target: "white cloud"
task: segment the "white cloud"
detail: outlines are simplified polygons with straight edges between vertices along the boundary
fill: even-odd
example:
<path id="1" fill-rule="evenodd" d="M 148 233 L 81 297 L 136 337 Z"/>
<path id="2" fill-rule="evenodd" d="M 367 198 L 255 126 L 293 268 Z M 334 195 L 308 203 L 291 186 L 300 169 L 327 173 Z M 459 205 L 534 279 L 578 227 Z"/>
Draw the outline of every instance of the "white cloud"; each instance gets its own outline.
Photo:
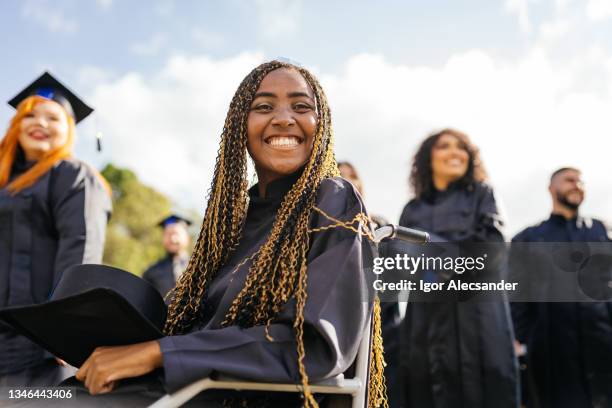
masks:
<path id="1" fill-rule="evenodd" d="M 519 27 L 522 33 L 526 34 L 531 31 L 531 24 L 529 14 L 529 0 L 505 0 L 504 6 L 506 11 L 511 14 L 516 14 L 518 21 Z"/>
<path id="2" fill-rule="evenodd" d="M 264 36 L 268 38 L 273 38 L 294 33 L 299 28 L 299 24 L 302 8 L 302 0 L 255 0 L 254 3 L 256 7 L 257 17 Z"/>
<path id="3" fill-rule="evenodd" d="M 467 132 L 479 146 L 493 183 L 508 212 L 512 232 L 546 216 L 550 208 L 546 187 L 548 176 L 555 168 L 569 164 L 583 168 L 588 188 L 585 212 L 612 219 L 612 198 L 609 193 L 608 169 L 604 171 L 612 144 L 607 136 L 612 132 L 612 55 L 600 48 L 587 49 L 563 65 L 553 61 L 544 49 L 536 46 L 520 58 L 504 60 L 477 49 L 452 56 L 440 67 L 394 64 L 381 55 L 361 54 L 349 58 L 338 73 L 318 72 L 333 108 L 337 158 L 354 162 L 363 177 L 369 209 L 396 222 L 403 205 L 409 198 L 407 180 L 410 159 L 419 143 L 432 130 L 451 126 Z M 170 58 L 163 69 L 151 78 L 130 74 L 98 86 L 92 98 L 107 138 L 106 148 L 115 163 L 133 168 L 147 182 L 170 194 L 186 206 L 202 209 L 213 168 L 226 110 L 234 91 L 246 73 L 264 59 L 261 54 L 248 53 L 225 59 L 215 59 L 203 56 L 184 56 Z M 598 78 L 595 87 L 584 78 Z"/>
<path id="4" fill-rule="evenodd" d="M 152 56 L 158 54 L 161 50 L 168 42 L 167 36 L 163 33 L 156 33 L 148 40 L 144 42 L 137 43 L 131 44 L 130 50 L 134 53 L 138 55 L 147 56 Z"/>
<path id="5" fill-rule="evenodd" d="M 567 68 L 554 64 L 541 49 L 535 49 L 518 61 L 502 61 L 478 50 L 452 56 L 442 68 L 391 64 L 380 56 L 366 54 L 353 57 L 347 62 L 345 72 L 335 76 L 324 76 L 324 83 L 334 109 L 338 158 L 352 160 L 364 177 L 366 197 L 373 211 L 381 212 L 396 221 L 402 206 L 408 197 L 406 185 L 410 160 L 417 146 L 427 133 L 442 127 L 451 126 L 467 132 L 480 147 L 485 164 L 510 216 L 510 231 L 515 230 L 546 215 L 550 207 L 546 189 L 547 176 L 556 168 L 569 163 L 583 168 L 592 196 L 609 197 L 607 176 L 602 173 L 602 165 L 607 162 L 612 143 L 600 135 L 612 133 L 612 76 L 609 71 L 599 84 L 606 92 L 595 92 L 582 86 L 581 77 L 587 63 L 594 70 L 603 64 L 604 58 L 591 55 L 575 57 L 584 64 L 573 63 Z M 612 219 L 611 198 L 588 201 L 586 210 Z"/>
<path id="6" fill-rule="evenodd" d="M 571 31 L 573 24 L 569 19 L 563 18 L 558 18 L 551 21 L 547 21 L 542 23 L 539 28 L 540 39 L 547 42 L 551 42 L 559 40 L 569 33 Z"/>
<path id="7" fill-rule="evenodd" d="M 612 0 L 588 0 L 586 7 L 586 13 L 589 18 L 594 21 L 599 21 L 608 19 L 612 17 Z"/>
<path id="8" fill-rule="evenodd" d="M 214 60 L 207 57 L 172 57 L 159 73 L 149 78 L 133 73 L 98 85 L 92 94 L 91 103 L 97 108 L 99 125 L 104 134 L 104 155 L 114 163 L 135 170 L 141 179 L 175 198 L 181 206 L 203 210 L 206 193 L 210 183 L 222 128 L 229 102 L 241 79 L 264 58 L 259 54 L 245 53 L 228 59 Z"/>
<path id="9" fill-rule="evenodd" d="M 47 0 L 28 0 L 22 3 L 22 16 L 27 21 L 31 20 L 32 21 L 43 26 L 52 32 L 75 33 L 78 29 L 78 25 L 76 21 L 68 18 L 64 14 L 58 7 L 52 4 Z"/>
<path id="10" fill-rule="evenodd" d="M 563 12 L 567 11 L 569 7 L 572 2 L 575 2 L 575 0 L 556 0 L 554 1 L 555 5 L 555 8 L 557 12 Z"/>

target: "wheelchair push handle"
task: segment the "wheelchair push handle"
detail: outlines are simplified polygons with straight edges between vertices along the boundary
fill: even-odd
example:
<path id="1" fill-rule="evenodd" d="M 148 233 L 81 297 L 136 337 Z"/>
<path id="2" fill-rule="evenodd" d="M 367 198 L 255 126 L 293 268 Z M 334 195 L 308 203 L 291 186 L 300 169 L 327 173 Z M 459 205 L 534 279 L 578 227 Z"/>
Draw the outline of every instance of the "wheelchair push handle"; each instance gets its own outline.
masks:
<path id="1" fill-rule="evenodd" d="M 374 232 L 377 240 L 392 239 L 399 239 L 408 242 L 418 244 L 424 244 L 430 241 L 430 235 L 426 232 L 391 224 L 389 224 L 375 230 Z"/>

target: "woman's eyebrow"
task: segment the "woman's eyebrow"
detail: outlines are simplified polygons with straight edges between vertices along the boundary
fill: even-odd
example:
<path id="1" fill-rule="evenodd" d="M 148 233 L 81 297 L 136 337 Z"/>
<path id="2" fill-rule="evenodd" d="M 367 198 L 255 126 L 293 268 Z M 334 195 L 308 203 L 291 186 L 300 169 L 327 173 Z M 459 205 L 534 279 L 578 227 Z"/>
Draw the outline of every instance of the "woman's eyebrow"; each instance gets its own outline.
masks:
<path id="1" fill-rule="evenodd" d="M 288 96 L 291 97 L 306 97 L 312 99 L 314 98 L 306 92 L 298 91 L 296 92 L 292 92 L 288 93 Z"/>
<path id="2" fill-rule="evenodd" d="M 254 95 L 254 99 L 260 97 L 276 97 L 278 96 L 274 93 L 270 92 L 259 92 Z"/>

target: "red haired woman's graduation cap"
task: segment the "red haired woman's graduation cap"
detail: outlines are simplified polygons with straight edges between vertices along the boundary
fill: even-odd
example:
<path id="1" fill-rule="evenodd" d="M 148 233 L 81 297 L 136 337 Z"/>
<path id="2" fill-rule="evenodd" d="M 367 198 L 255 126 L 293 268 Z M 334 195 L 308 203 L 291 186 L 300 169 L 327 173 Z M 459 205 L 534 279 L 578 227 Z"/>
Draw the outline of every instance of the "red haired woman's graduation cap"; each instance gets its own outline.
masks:
<path id="1" fill-rule="evenodd" d="M 6 308 L 0 311 L 0 318 L 25 336 L 56 356 L 77 367 L 81 366 L 97 347 L 132 344 L 161 338 L 166 316 L 166 305 L 157 290 L 147 282 L 128 272 L 104 265 L 78 265 L 70 268 L 64 272 L 49 301 L 41 304 Z"/>
<path id="2" fill-rule="evenodd" d="M 7 103 L 15 109 L 24 100 L 31 96 L 40 96 L 59 103 L 73 118 L 76 124 L 78 124 L 92 113 L 94 109 L 88 105 L 71 90 L 48 72 L 45 72 L 36 79 Z M 101 133 L 96 134 L 97 144 L 97 150 L 101 152 Z"/>
<path id="3" fill-rule="evenodd" d="M 35 95 L 44 97 L 57 102 L 64 107 L 69 114 L 73 117 L 76 123 L 80 122 L 92 113 L 95 110 L 89 106 L 71 90 L 59 81 L 48 72 L 45 72 L 9 101 L 8 104 L 15 108 L 27 97 Z"/>

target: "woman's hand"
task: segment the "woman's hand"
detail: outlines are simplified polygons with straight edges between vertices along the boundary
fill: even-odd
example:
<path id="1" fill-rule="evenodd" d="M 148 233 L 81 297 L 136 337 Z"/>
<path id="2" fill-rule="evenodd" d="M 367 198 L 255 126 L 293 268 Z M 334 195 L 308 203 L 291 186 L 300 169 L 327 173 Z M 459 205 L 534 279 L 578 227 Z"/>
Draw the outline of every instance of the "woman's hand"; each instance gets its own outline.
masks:
<path id="1" fill-rule="evenodd" d="M 515 340 L 513 342 L 516 357 L 521 357 L 526 355 L 526 346 L 520 343 L 519 341 Z"/>
<path id="2" fill-rule="evenodd" d="M 63 367 L 67 367 L 68 365 L 65 361 L 57 357 L 55 357 L 55 360 L 57 364 Z"/>
<path id="3" fill-rule="evenodd" d="M 91 395 L 107 393 L 113 390 L 120 379 L 135 377 L 146 374 L 157 368 L 162 366 L 162 356 L 159 344 L 156 340 L 132 345 L 109 347 L 98 347 L 95 350 L 76 373 L 76 378 L 84 383 Z"/>

